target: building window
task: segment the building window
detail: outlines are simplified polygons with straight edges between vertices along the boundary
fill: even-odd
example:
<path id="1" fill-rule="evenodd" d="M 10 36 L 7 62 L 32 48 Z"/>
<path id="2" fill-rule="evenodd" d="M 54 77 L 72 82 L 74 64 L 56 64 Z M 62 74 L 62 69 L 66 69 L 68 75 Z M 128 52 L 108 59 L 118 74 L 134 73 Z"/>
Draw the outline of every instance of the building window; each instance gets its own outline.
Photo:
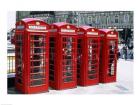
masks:
<path id="1" fill-rule="evenodd" d="M 85 26 L 87 23 L 87 18 L 88 17 L 84 16 L 84 22 Z"/>
<path id="2" fill-rule="evenodd" d="M 58 22 L 61 22 L 61 18 L 58 18 Z"/>
<path id="3" fill-rule="evenodd" d="M 109 16 L 107 16 L 106 19 L 106 24 L 109 24 Z"/>
<path id="4" fill-rule="evenodd" d="M 90 15 L 88 18 L 88 23 L 92 23 L 92 17 Z"/>
<path id="5" fill-rule="evenodd" d="M 133 16 L 131 14 L 130 19 L 130 23 L 133 24 Z"/>
<path id="6" fill-rule="evenodd" d="M 101 22 L 99 23 L 103 24 L 106 24 L 106 17 L 107 16 L 103 15 L 101 17 Z"/>
<path id="7" fill-rule="evenodd" d="M 100 22 L 100 16 L 96 16 L 95 23 L 98 25 Z"/>
<path id="8" fill-rule="evenodd" d="M 80 20 L 81 18 L 81 24 L 82 24 L 86 23 L 84 21 L 84 16 L 82 14 Z"/>
<path id="9" fill-rule="evenodd" d="M 115 23 L 118 23 L 119 21 L 118 16 L 115 16 Z"/>
<path id="10" fill-rule="evenodd" d="M 129 15 L 127 14 L 125 15 L 124 16 L 124 23 L 128 23 L 129 21 Z"/>

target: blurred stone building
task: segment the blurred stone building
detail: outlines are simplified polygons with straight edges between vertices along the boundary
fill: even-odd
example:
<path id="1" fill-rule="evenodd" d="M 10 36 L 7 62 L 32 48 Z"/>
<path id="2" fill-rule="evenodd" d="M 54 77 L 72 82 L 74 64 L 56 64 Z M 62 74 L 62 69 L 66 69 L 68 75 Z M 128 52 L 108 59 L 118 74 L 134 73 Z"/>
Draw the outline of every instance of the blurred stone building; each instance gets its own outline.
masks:
<path id="1" fill-rule="evenodd" d="M 25 18 L 29 17 L 42 19 L 48 23 L 61 22 L 68 22 L 74 24 L 78 26 L 83 25 L 87 25 L 92 26 L 98 28 L 106 28 L 116 27 L 119 32 L 119 37 L 120 41 L 122 41 L 126 44 L 132 42 L 133 42 L 133 27 L 134 29 L 133 22 L 133 11 L 17 11 L 16 14 L 16 19 L 17 21 L 23 18 Z"/>

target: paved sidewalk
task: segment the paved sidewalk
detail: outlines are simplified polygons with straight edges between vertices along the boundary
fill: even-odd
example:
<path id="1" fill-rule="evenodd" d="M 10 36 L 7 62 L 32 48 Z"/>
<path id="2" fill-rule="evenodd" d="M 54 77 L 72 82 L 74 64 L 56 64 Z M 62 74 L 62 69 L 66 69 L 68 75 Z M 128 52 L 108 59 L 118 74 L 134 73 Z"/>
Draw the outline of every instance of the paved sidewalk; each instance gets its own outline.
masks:
<path id="1" fill-rule="evenodd" d="M 133 61 L 129 60 L 125 61 L 126 60 L 119 59 L 118 64 L 117 78 L 117 82 L 113 83 L 102 84 L 91 86 L 85 87 L 81 87 L 79 86 L 76 88 L 64 90 L 59 91 L 57 90 L 50 89 L 49 92 L 43 93 L 40 94 L 124 94 L 133 93 Z M 14 88 L 10 88 L 9 90 L 8 88 L 8 93 L 11 94 L 20 93 L 16 91 L 15 90 Z"/>

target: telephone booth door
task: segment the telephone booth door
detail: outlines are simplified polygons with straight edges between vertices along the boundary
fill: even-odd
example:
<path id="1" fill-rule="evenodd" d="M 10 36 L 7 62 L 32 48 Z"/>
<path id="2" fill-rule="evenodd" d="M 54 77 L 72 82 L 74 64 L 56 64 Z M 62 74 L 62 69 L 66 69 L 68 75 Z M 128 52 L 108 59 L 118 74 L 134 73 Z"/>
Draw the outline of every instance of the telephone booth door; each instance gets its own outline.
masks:
<path id="1" fill-rule="evenodd" d="M 48 67 L 48 56 L 49 52 L 48 47 L 49 49 L 48 39 L 49 35 L 48 30 L 49 26 L 43 21 L 38 19 L 26 18 L 16 23 L 16 31 L 15 35 L 16 49 L 16 82 L 15 80 L 16 85 L 16 89 L 21 91 L 23 93 L 34 93 L 39 92 L 48 91 L 48 78 L 49 74 Z"/>
<path id="2" fill-rule="evenodd" d="M 87 73 L 88 77 L 87 84 L 92 85 L 100 83 L 99 82 L 99 51 L 100 45 L 99 47 L 100 42 L 99 41 L 99 36 L 98 38 L 94 39 L 96 38 L 88 38 L 88 63 L 87 67 L 88 71 L 88 75 Z"/>
<path id="3" fill-rule="evenodd" d="M 64 87 L 68 87 L 73 85 L 71 84 L 75 84 L 72 86 L 76 85 L 76 74 L 75 76 L 76 72 L 76 42 L 77 42 L 75 37 L 73 36 L 62 36 L 62 57 L 61 55 L 62 61 L 62 79 L 61 77 L 62 83 L 60 84 Z"/>
<path id="4" fill-rule="evenodd" d="M 30 56 L 29 54 L 30 58 L 29 57 L 30 61 L 30 71 L 28 72 L 29 74 L 29 85 L 31 88 L 30 87 L 29 91 L 44 91 L 43 88 L 46 84 L 46 82 L 48 86 L 48 53 L 47 55 L 48 51 L 48 42 L 47 38 L 48 40 L 46 33 L 30 33 L 30 39 L 29 37 L 30 45 Z M 41 90 L 40 86 L 42 86 L 42 89 L 43 90 Z"/>
<path id="5" fill-rule="evenodd" d="M 78 33 L 78 58 L 77 63 L 78 69 L 77 67 L 78 80 L 78 84 L 84 86 L 93 85 L 98 84 L 99 80 L 99 56 L 100 42 L 100 38 L 98 30 L 94 28 L 87 26 L 82 26 L 84 27 L 80 27 L 78 31 L 79 35 Z"/>
<path id="6" fill-rule="evenodd" d="M 102 50 L 101 55 L 102 53 L 101 63 L 100 61 L 101 65 L 103 64 L 105 65 L 101 67 L 100 70 L 100 82 L 102 83 L 115 82 L 116 80 L 117 63 L 117 59 L 118 45 L 118 33 L 116 31 L 102 30 L 104 31 L 100 31 L 100 32 L 102 39 Z"/>
<path id="7" fill-rule="evenodd" d="M 108 44 L 107 42 L 108 46 L 108 61 L 107 70 L 108 78 L 107 76 L 107 81 L 113 82 L 114 81 L 115 83 L 116 79 L 116 75 L 117 61 L 117 49 L 118 51 L 117 45 L 118 47 L 117 42 L 118 44 L 117 40 L 108 40 Z"/>
<path id="8" fill-rule="evenodd" d="M 76 70 L 77 64 L 76 60 L 77 54 L 77 42 L 76 38 L 77 38 L 76 30 L 77 28 L 73 25 L 71 25 L 67 23 L 55 23 L 51 25 L 50 34 L 50 45 L 52 46 L 50 50 L 50 58 L 52 59 L 52 63 L 50 65 L 50 86 L 53 88 L 58 90 L 72 88 L 76 87 L 77 80 L 76 79 Z M 54 61 L 53 55 L 55 56 L 55 60 Z"/>

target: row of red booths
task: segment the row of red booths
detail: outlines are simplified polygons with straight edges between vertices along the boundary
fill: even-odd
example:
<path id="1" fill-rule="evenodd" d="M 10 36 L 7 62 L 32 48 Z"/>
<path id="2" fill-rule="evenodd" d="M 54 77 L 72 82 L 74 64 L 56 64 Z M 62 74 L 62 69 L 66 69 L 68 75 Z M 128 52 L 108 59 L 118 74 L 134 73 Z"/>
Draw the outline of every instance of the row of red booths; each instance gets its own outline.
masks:
<path id="1" fill-rule="evenodd" d="M 82 26 L 77 28 L 76 26 L 71 24 L 62 22 L 60 23 L 54 23 L 50 25 L 41 20 L 32 18 L 26 18 L 16 23 L 15 40 L 15 60 L 16 72 L 15 81 L 16 89 L 24 93 L 34 93 L 39 92 L 48 91 L 48 87 L 51 87 L 57 90 L 59 90 L 77 87 L 77 85 L 84 86 L 95 85 L 101 83 L 116 82 L 117 53 L 118 41 L 118 32 L 112 29 L 106 30 L 98 29 L 88 26 Z"/>

